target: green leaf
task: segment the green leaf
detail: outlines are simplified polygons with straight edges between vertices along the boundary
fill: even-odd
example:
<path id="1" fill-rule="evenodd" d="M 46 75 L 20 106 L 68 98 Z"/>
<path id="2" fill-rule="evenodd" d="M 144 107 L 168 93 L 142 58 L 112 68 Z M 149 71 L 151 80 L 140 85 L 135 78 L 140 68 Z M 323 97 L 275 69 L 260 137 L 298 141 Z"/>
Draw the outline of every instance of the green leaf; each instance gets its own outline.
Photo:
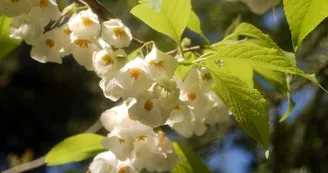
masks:
<path id="1" fill-rule="evenodd" d="M 306 74 L 304 72 L 297 68 L 297 66 L 291 62 L 289 58 L 288 58 L 278 50 L 273 48 L 260 47 L 260 46 L 253 44 L 242 43 L 238 44 L 222 44 L 216 47 L 217 52 L 212 56 L 213 59 L 218 60 L 244 62 L 249 64 L 255 67 L 260 67 L 276 71 L 285 72 L 302 76 L 315 83 L 320 87 L 327 92 L 323 87 L 319 84 L 314 75 Z"/>
<path id="2" fill-rule="evenodd" d="M 106 137 L 100 135 L 89 133 L 82 133 L 84 134 L 80 134 L 67 138 L 53 147 L 47 154 L 45 160 L 48 166 L 59 165 L 71 162 L 75 162 L 83 160 L 96 155 L 97 154 L 103 151 L 104 151 L 104 149 L 101 144 L 101 143 L 105 138 Z"/>
<path id="3" fill-rule="evenodd" d="M 313 30 L 314 30 L 316 26 L 320 24 L 324 19 L 328 17 L 328 1 L 326 0 L 285 0 L 283 1 L 284 5 L 284 9 L 289 26 L 292 36 L 292 40 L 294 47 L 299 47 L 305 37 Z"/>
<path id="4" fill-rule="evenodd" d="M 186 77 L 193 67 L 193 65 L 189 65 L 193 62 L 192 61 L 196 60 L 196 56 L 191 52 L 186 52 L 185 54 L 185 58 L 191 63 L 187 65 L 182 65 L 184 64 L 179 65 L 174 74 L 174 76 L 178 78 L 183 81 Z"/>
<path id="5" fill-rule="evenodd" d="M 280 93 L 285 96 L 287 96 L 288 89 L 287 88 L 286 77 L 285 73 L 281 72 L 279 72 L 264 68 L 260 67 L 256 67 L 254 70 L 261 76 L 267 80 L 271 86 L 277 90 Z"/>
<path id="6" fill-rule="evenodd" d="M 222 64 L 220 70 L 220 71 L 237 77 L 244 82 L 249 86 L 252 87 L 254 86 L 253 77 L 254 77 L 253 72 L 253 67 L 250 65 L 246 63 L 240 62 L 232 62 L 226 61 L 228 62 L 222 62 Z"/>
<path id="7" fill-rule="evenodd" d="M 149 6 L 155 10 L 157 12 L 159 12 L 161 8 L 162 4 L 162 0 L 140 0 L 137 2 L 145 4 Z"/>
<path id="8" fill-rule="evenodd" d="M 131 11 L 132 14 L 138 18 L 157 31 L 162 33 L 168 36 L 174 40 L 179 44 L 181 40 L 181 36 L 187 25 L 188 21 L 191 11 L 191 4 L 190 0 L 163 0 L 161 8 L 159 12 L 158 12 L 148 5 L 142 4 L 135 6 Z"/>
<path id="9" fill-rule="evenodd" d="M 20 44 L 21 40 L 12 39 L 9 37 L 10 33 L 9 29 L 10 27 L 11 21 L 12 23 L 12 18 L 11 18 L 4 16 L 0 16 L 0 45 L 1 49 L 0 54 L 0 60 L 10 52 L 16 47 Z"/>
<path id="10" fill-rule="evenodd" d="M 263 34 L 261 30 L 260 30 L 254 26 L 250 24 L 246 23 L 242 23 L 239 25 L 238 26 L 233 34 L 238 35 L 242 35 L 258 39 L 261 43 L 260 44 L 265 47 L 274 48 L 280 49 L 276 44 L 270 37 L 269 35 L 265 34 Z"/>
<path id="11" fill-rule="evenodd" d="M 170 171 L 173 173 L 209 173 L 210 171 L 208 169 L 201 160 L 197 154 L 187 147 L 181 144 L 175 143 L 173 143 L 173 146 L 178 156 L 181 158 L 176 165 L 177 166 Z"/>
<path id="12" fill-rule="evenodd" d="M 201 26 L 200 21 L 198 17 L 194 11 L 191 11 L 189 19 L 187 26 L 189 29 L 195 32 L 201 36 L 207 44 L 211 43 L 209 41 L 203 33 L 201 29 Z"/>
<path id="13" fill-rule="evenodd" d="M 239 125 L 245 130 L 248 134 L 259 142 L 267 149 L 269 144 L 269 133 L 268 110 L 268 106 L 266 101 L 260 93 L 260 92 L 252 88 L 238 78 L 229 74 L 223 73 L 216 70 L 212 68 L 212 75 L 215 82 L 213 87 L 213 91 L 221 98 L 230 109 Z"/>

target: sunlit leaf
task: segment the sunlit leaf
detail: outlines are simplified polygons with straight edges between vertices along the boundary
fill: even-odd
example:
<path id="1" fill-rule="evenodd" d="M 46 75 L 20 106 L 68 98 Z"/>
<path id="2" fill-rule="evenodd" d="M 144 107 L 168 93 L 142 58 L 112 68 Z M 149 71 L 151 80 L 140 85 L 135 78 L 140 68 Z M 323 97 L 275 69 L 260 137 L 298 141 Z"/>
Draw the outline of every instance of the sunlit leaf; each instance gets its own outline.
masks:
<path id="1" fill-rule="evenodd" d="M 174 74 L 174 76 L 180 79 L 180 80 L 184 80 L 193 67 L 193 65 L 181 65 L 183 64 L 179 65 Z M 192 61 L 196 60 L 196 56 L 191 52 L 186 52 L 185 54 L 185 58 L 188 62 L 192 62 Z"/>
<path id="2" fill-rule="evenodd" d="M 204 40 L 205 41 L 209 44 L 209 41 L 203 33 L 201 29 L 201 25 L 200 21 L 198 17 L 194 11 L 191 11 L 189 19 L 187 26 L 189 29 L 195 32 L 201 36 Z"/>
<path id="3" fill-rule="evenodd" d="M 103 146 L 101 145 L 101 141 L 106 138 L 105 137 L 100 135 L 88 133 L 84 133 L 67 138 L 61 142 L 56 145 L 47 153 L 45 161 L 46 162 L 48 166 L 59 165 L 71 162 L 75 162 L 83 160 L 88 158 L 94 156 L 104 150 Z"/>
<path id="4" fill-rule="evenodd" d="M 201 160 L 197 154 L 187 147 L 181 144 L 175 143 L 173 143 L 173 146 L 177 154 L 180 158 L 182 160 L 178 160 L 176 167 L 171 170 L 172 173 L 208 173 L 210 172 L 208 169 Z"/>
<path id="5" fill-rule="evenodd" d="M 269 132 L 268 109 L 267 102 L 260 93 L 260 92 L 253 88 L 249 86 L 238 78 L 229 74 L 219 72 L 213 69 L 212 74 L 215 84 L 213 88 L 214 92 L 220 97 L 229 108 L 238 123 L 248 134 L 259 142 L 267 149 L 269 144 Z"/>
<path id="6" fill-rule="evenodd" d="M 9 37 L 10 33 L 9 28 L 12 21 L 12 18 L 11 18 L 4 16 L 0 16 L 0 60 L 11 51 L 20 44 L 21 40 L 12 39 Z"/>
<path id="7" fill-rule="evenodd" d="M 187 25 L 188 21 L 191 11 L 191 4 L 190 0 L 163 0 L 161 8 L 159 12 L 158 12 L 148 5 L 146 4 L 141 4 L 134 7 L 131 11 L 132 14 L 138 18 L 157 31 L 162 33 L 168 36 L 180 44 L 181 36 Z"/>
<path id="8" fill-rule="evenodd" d="M 284 0 L 283 3 L 284 5 L 284 9 L 286 16 L 291 32 L 292 36 L 292 40 L 294 47 L 299 47 L 305 37 L 313 30 L 314 30 L 316 26 L 320 24 L 324 19 L 328 17 L 328 1 L 326 0 Z"/>

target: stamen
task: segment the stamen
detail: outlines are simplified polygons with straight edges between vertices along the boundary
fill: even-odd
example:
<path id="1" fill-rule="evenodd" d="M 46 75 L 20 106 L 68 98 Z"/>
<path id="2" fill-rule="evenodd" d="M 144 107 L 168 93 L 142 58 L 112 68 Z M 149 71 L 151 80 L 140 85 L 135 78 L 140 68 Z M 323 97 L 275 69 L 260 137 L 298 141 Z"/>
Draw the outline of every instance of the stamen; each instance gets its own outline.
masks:
<path id="1" fill-rule="evenodd" d="M 189 101 L 194 101 L 196 99 L 197 95 L 196 93 L 192 92 L 191 92 L 187 94 L 187 97 Z"/>
<path id="2" fill-rule="evenodd" d="M 87 48 L 90 46 L 87 44 L 91 44 L 92 43 L 88 40 L 80 39 L 76 40 L 73 42 L 81 48 Z"/>
<path id="3" fill-rule="evenodd" d="M 86 27 L 89 27 L 93 25 L 95 23 L 93 21 L 86 17 L 82 17 L 82 25 Z"/>
<path id="4" fill-rule="evenodd" d="M 46 42 L 45 42 L 48 47 L 51 48 L 55 46 L 55 42 L 53 40 L 49 39 L 47 39 Z"/>
<path id="5" fill-rule="evenodd" d="M 125 142 L 125 140 L 123 139 L 119 139 L 120 144 L 126 143 Z"/>
<path id="6" fill-rule="evenodd" d="M 119 39 L 124 36 L 126 35 L 126 34 L 123 28 L 121 27 L 117 27 L 113 29 L 113 32 L 115 36 Z"/>
<path id="7" fill-rule="evenodd" d="M 122 167 L 121 169 L 120 167 L 119 173 L 127 173 L 127 167 Z"/>
<path id="8" fill-rule="evenodd" d="M 157 63 L 153 60 L 152 60 L 148 63 L 151 65 L 155 66 L 157 68 L 163 68 L 164 66 L 164 60 L 160 61 Z"/>
<path id="9" fill-rule="evenodd" d="M 150 112 L 153 108 L 153 102 L 150 100 L 146 100 L 146 102 L 144 104 L 144 109 L 146 112 Z"/>
<path id="10" fill-rule="evenodd" d="M 69 35 L 73 32 L 67 27 L 66 26 L 63 30 L 63 32 L 67 35 Z"/>
<path id="11" fill-rule="evenodd" d="M 138 141 L 145 141 L 145 138 L 148 136 L 141 136 L 137 137 Z"/>
<path id="12" fill-rule="evenodd" d="M 134 68 L 130 69 L 129 73 L 131 77 L 132 78 L 136 80 L 140 77 L 141 73 L 141 69 L 137 68 Z"/>
<path id="13" fill-rule="evenodd" d="M 180 111 L 180 106 L 178 105 L 176 105 L 174 109 L 178 111 L 179 109 Z"/>
<path id="14" fill-rule="evenodd" d="M 40 8 L 44 8 L 48 7 L 48 0 L 40 0 L 40 5 L 39 3 L 40 7 Z"/>
<path id="15" fill-rule="evenodd" d="M 114 62 L 108 53 L 106 53 L 106 54 L 101 57 L 101 58 L 104 62 L 105 67 L 106 66 L 114 64 Z"/>

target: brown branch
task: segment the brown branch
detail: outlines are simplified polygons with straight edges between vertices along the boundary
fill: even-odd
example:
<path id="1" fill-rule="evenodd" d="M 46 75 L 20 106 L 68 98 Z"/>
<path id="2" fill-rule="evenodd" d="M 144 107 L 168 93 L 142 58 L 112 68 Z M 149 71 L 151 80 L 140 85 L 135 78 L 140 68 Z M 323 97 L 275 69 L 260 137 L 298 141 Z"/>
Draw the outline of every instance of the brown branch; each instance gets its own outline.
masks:
<path id="1" fill-rule="evenodd" d="M 45 161 L 45 157 L 46 157 L 45 155 L 41 157 L 32 161 L 19 165 L 1 172 L 2 173 L 19 173 L 30 170 L 35 168 L 40 167 L 46 164 Z M 82 133 L 94 133 L 98 131 L 102 128 L 100 121 L 97 121 L 86 130 Z"/>

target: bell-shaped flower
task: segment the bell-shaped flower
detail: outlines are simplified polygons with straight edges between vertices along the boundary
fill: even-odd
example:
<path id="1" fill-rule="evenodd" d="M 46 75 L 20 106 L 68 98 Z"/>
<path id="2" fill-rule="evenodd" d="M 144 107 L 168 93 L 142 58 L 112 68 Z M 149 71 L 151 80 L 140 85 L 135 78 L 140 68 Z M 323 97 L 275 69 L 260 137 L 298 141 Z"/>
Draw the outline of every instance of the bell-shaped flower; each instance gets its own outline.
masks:
<path id="1" fill-rule="evenodd" d="M 60 36 L 58 37 L 62 38 L 60 40 L 61 44 L 61 48 L 60 51 L 61 57 L 64 57 L 71 54 L 72 52 L 72 45 L 70 37 L 70 35 L 72 32 L 67 25 L 67 24 L 63 25 L 59 28 Z"/>
<path id="2" fill-rule="evenodd" d="M 213 125 L 218 123 L 223 124 L 228 123 L 230 117 L 229 114 L 229 110 L 228 108 L 218 96 L 213 92 L 209 94 L 209 99 L 214 103 L 212 106 L 212 107 L 205 116 L 204 118 L 206 119 L 204 121 L 206 124 Z"/>
<path id="3" fill-rule="evenodd" d="M 130 43 L 132 40 L 132 35 L 129 29 L 118 19 L 111 19 L 111 20 L 104 22 L 102 27 L 101 38 L 105 41 L 110 45 L 115 46 L 113 47 L 119 48 L 128 47 Z"/>
<path id="4" fill-rule="evenodd" d="M 166 123 L 168 125 L 173 129 L 179 134 L 187 138 L 192 136 L 194 131 L 194 120 L 193 115 L 190 108 L 186 104 L 182 103 L 181 104 L 177 104 L 174 109 L 170 112 L 170 116 Z"/>
<path id="5" fill-rule="evenodd" d="M 133 141 L 134 143 L 134 139 L 131 133 L 130 133 L 119 128 L 115 128 L 111 133 L 109 133 L 107 137 L 102 143 L 105 149 L 112 151 L 119 160 L 123 160 L 127 159 L 130 155 L 134 148 Z"/>
<path id="6" fill-rule="evenodd" d="M 59 51 L 61 46 L 58 44 L 60 43 L 58 40 L 58 32 L 57 28 L 46 33 L 39 39 L 38 43 L 37 43 L 33 46 L 30 54 L 32 58 L 42 63 L 51 62 L 62 63 L 62 59 L 61 59 Z"/>
<path id="7" fill-rule="evenodd" d="M 161 84 L 162 82 L 166 80 L 171 79 L 178 65 L 178 63 L 176 59 L 172 56 L 164 53 L 159 50 L 154 46 L 153 47 L 150 53 L 145 57 L 145 62 L 146 60 L 149 65 L 150 73 L 153 79 L 157 82 Z"/>
<path id="8" fill-rule="evenodd" d="M 104 50 L 106 49 L 95 52 L 94 51 L 93 58 L 93 66 L 94 70 L 98 76 L 102 78 L 112 76 L 115 74 L 126 64 L 127 60 L 127 56 L 124 50 L 120 49 L 113 51 L 112 49 Z"/>
<path id="9" fill-rule="evenodd" d="M 90 164 L 89 169 L 90 173 L 138 173 L 138 172 L 132 165 L 130 159 L 123 161 L 118 160 L 114 154 L 110 151 L 106 151 L 108 152 L 103 152 L 97 155 L 94 159 L 92 163 Z"/>
<path id="10" fill-rule="evenodd" d="M 167 105 L 163 104 L 163 101 L 153 96 L 149 93 L 145 93 L 145 94 L 138 97 L 137 96 L 137 101 L 129 110 L 129 114 L 132 119 L 137 120 L 144 124 L 148 126 L 155 127 L 159 126 L 164 124 L 169 117 L 169 111 L 165 106 Z"/>
<path id="11" fill-rule="evenodd" d="M 155 136 L 148 137 L 146 138 L 142 138 L 142 140 L 136 140 L 135 143 L 135 149 L 133 153 L 133 166 L 137 169 L 139 170 L 146 169 L 149 171 L 153 171 L 162 172 L 167 171 L 173 168 L 176 164 L 178 158 L 175 152 L 172 148 L 172 143 L 164 136 L 166 135 L 157 135 Z"/>
<path id="12" fill-rule="evenodd" d="M 37 43 L 42 36 L 44 31 L 44 26 L 39 23 L 33 22 L 30 16 L 23 14 L 25 15 L 23 15 L 13 18 L 13 20 L 10 26 L 10 37 L 16 39 L 24 39 L 24 41 L 28 44 L 33 45 Z"/>
<path id="13" fill-rule="evenodd" d="M 93 66 L 92 57 L 94 52 L 99 50 L 99 49 L 91 40 L 83 39 L 73 38 L 71 47 L 72 53 L 73 56 L 78 63 L 79 64 L 83 66 L 88 70 L 92 71 L 93 70 Z"/>
<path id="14" fill-rule="evenodd" d="M 72 32 L 72 37 L 80 39 L 91 40 L 92 40 L 99 36 L 100 30 L 100 26 L 98 18 L 99 17 L 95 14 L 89 9 L 87 10 L 85 10 L 81 11 L 73 16 L 68 22 L 68 26 Z"/>
<path id="15" fill-rule="evenodd" d="M 104 78 L 100 85 L 103 90 L 106 97 L 108 98 L 112 98 L 116 99 L 119 95 L 121 98 L 126 99 L 130 97 L 138 97 L 138 96 L 146 91 L 152 86 L 153 82 L 152 78 L 150 77 L 148 65 L 144 60 L 138 57 L 128 63 L 122 68 L 120 70 L 114 77 L 115 78 Z"/>
<path id="16" fill-rule="evenodd" d="M 116 168 L 119 162 L 115 155 L 111 152 L 110 151 L 106 151 L 99 154 L 95 157 L 93 161 L 90 165 L 89 167 L 89 171 L 92 173 L 114 173 L 115 170 L 116 172 Z"/>
<path id="17" fill-rule="evenodd" d="M 1 0 L 0 3 L 0 14 L 2 13 L 7 16 L 11 17 L 15 17 L 25 13 L 28 13 L 31 9 L 31 5 L 32 5 L 30 1 L 35 1 L 33 0 Z"/>
<path id="18" fill-rule="evenodd" d="M 40 0 L 36 2 L 38 3 L 33 3 L 36 5 L 32 7 L 30 12 L 28 15 L 33 19 L 32 21 L 33 23 L 37 23 L 43 26 L 44 26 L 48 25 L 50 21 L 55 21 L 59 19 L 61 15 L 61 13 L 55 0 Z"/>

